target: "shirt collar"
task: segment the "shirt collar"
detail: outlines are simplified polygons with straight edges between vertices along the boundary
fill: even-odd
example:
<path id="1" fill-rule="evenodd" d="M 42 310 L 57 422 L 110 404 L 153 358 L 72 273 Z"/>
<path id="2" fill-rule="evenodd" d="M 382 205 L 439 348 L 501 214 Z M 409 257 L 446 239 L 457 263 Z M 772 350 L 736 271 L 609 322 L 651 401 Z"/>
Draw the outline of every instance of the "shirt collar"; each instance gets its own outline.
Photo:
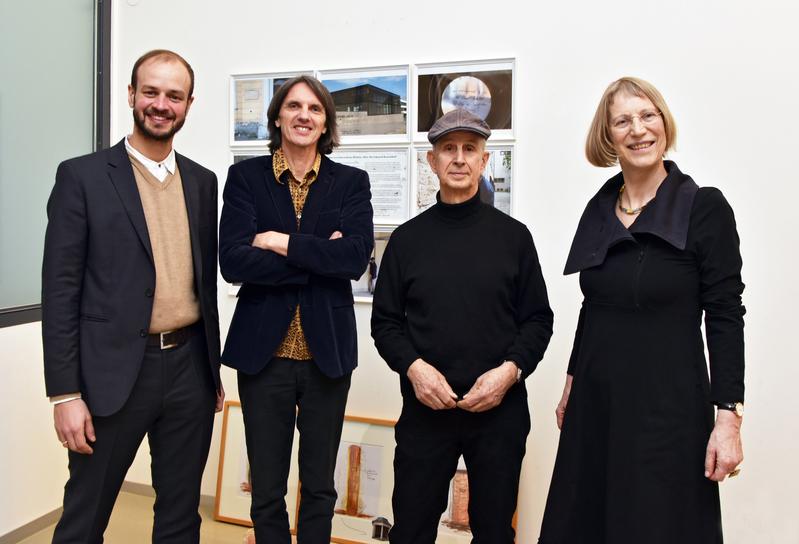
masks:
<path id="1" fill-rule="evenodd" d="M 174 148 L 171 150 L 165 159 L 159 162 L 148 158 L 132 146 L 129 141 L 130 136 L 125 137 L 125 145 L 127 152 L 132 155 L 152 173 L 156 176 L 160 178 L 159 172 L 163 174 L 162 170 L 164 167 L 169 174 L 174 174 L 176 167 L 176 160 Z"/>
<path id="2" fill-rule="evenodd" d="M 291 174 L 289 166 L 282 148 L 275 151 L 273 154 L 272 166 L 274 175 L 278 183 L 284 183 L 282 178 L 286 171 L 289 171 L 289 175 L 293 178 L 293 174 Z M 318 176 L 321 163 L 321 154 L 317 152 L 314 162 L 310 170 L 305 175 L 303 180 L 296 180 L 302 182 L 307 182 L 309 185 L 315 181 Z"/>
<path id="3" fill-rule="evenodd" d="M 621 172 L 607 181 L 599 191 L 589 202 L 580 220 L 565 267 L 564 274 L 569 274 L 599 265 L 603 263 L 609 249 L 621 241 L 634 239 L 633 235 L 643 233 L 655 235 L 679 250 L 684 250 L 686 246 L 690 214 L 698 187 L 691 177 L 682 173 L 673 161 L 664 161 L 667 176 L 659 187 L 654 197 L 628 230 L 618 219 L 615 212 L 619 191 L 623 183 L 623 176 Z"/>

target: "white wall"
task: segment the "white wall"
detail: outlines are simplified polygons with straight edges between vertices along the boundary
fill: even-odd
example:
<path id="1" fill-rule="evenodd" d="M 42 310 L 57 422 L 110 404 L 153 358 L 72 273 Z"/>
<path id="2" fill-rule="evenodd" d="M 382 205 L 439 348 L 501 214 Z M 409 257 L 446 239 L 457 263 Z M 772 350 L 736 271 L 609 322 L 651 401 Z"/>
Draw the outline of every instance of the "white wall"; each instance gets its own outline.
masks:
<path id="1" fill-rule="evenodd" d="M 523 474 L 520 502 L 519 543 L 536 542 L 557 442 L 553 410 L 560 393 L 580 299 L 576 277 L 560 276 L 577 220 L 587 200 L 614 171 L 591 168 L 582 157 L 583 139 L 600 94 L 610 81 L 622 75 L 637 75 L 655 83 L 668 100 L 679 127 L 678 151 L 671 156 L 702 185 L 720 186 L 736 211 L 742 242 L 747 320 L 747 413 L 744 426 L 746 461 L 742 476 L 721 486 L 726 539 L 731 544 L 798 542 L 799 538 L 796 497 L 799 405 L 792 394 L 799 377 L 791 308 L 799 299 L 789 271 L 799 263 L 795 254 L 799 187 L 795 166 L 798 86 L 796 22 L 799 18 L 798 4 L 779 0 L 633 3 L 617 0 L 553 3 L 467 0 L 453 4 L 414 0 L 388 5 L 342 0 L 335 2 L 278 3 L 253 0 L 127 0 L 113 3 L 112 136 L 120 139 L 130 128 L 130 115 L 124 98 L 131 65 L 139 54 L 154 47 L 173 48 L 186 56 L 197 72 L 196 101 L 175 146 L 182 152 L 215 170 L 223 182 L 228 164 L 228 74 L 319 68 L 344 68 L 509 57 L 516 58 L 516 155 L 514 159 L 515 215 L 530 226 L 538 246 L 556 318 L 555 333 L 547 356 L 529 382 L 533 423 Z M 361 366 L 355 373 L 348 412 L 393 419 L 400 408 L 397 381 L 374 351 L 368 333 L 369 305 L 358 305 Z M 11 444 L 35 444 L 10 458 L 18 464 L 0 463 L 4 489 L 23 489 L 23 474 L 42 463 L 29 458 L 39 449 L 57 449 L 47 417 L 6 410 L 14 421 L 2 425 Z M 12 372 L 12 382 L 29 391 L 33 411 L 44 409 L 37 335 L 16 327 L 0 333 L 0 356 L 28 364 Z M 46 512 L 57 505 L 65 459 L 58 455 L 46 490 L 36 473 L 35 498 Z M 218 424 L 202 489 L 205 494 L 214 494 L 219 437 Z M 147 452 L 143 449 L 128 479 L 149 482 Z M 234 304 L 221 289 L 220 304 L 224 335 Z M 229 398 L 236 397 L 235 374 L 223 373 Z"/>
<path id="2" fill-rule="evenodd" d="M 44 396 L 44 374 L 42 364 L 41 331 L 40 322 L 0 329 L 0 365 L 5 386 L 0 397 L 0 435 L 2 442 L 0 449 L 0 516 L 0 536 L 5 534 L 59 507 L 63 497 L 63 487 L 67 477 L 66 454 L 53 429 L 52 408 Z"/>
<path id="3" fill-rule="evenodd" d="M 123 99 L 129 68 L 138 55 L 152 47 L 172 47 L 186 56 L 197 71 L 197 98 L 177 147 L 216 171 L 223 181 L 228 163 L 228 74 L 249 72 L 358 67 L 508 57 L 517 58 L 516 102 L 515 215 L 530 226 L 538 245 L 556 317 L 555 334 L 545 360 L 530 381 L 533 428 L 524 469 L 520 502 L 520 543 L 536 542 L 558 437 L 552 412 L 560 393 L 580 299 L 576 277 L 563 278 L 561 272 L 576 223 L 587 200 L 613 171 L 591 168 L 582 157 L 583 138 L 603 88 L 620 75 L 637 75 L 655 83 L 667 98 L 681 130 L 674 159 L 702 185 L 720 186 L 736 210 L 742 241 L 747 310 L 747 414 L 744 429 L 746 465 L 741 477 L 721 486 L 727 541 L 733 544 L 796 542 L 799 537 L 796 458 L 799 440 L 794 431 L 799 412 L 790 386 L 799 380 L 790 305 L 798 300 L 796 283 L 789 281 L 788 270 L 799 261 L 794 253 L 799 222 L 793 208 L 799 192 L 794 168 L 796 135 L 799 80 L 796 64 L 799 42 L 793 25 L 799 18 L 797 4 L 777 0 L 650 3 L 606 2 L 485 2 L 469 0 L 455 4 L 413 0 L 387 6 L 349 0 L 280 4 L 250 0 L 216 2 L 140 0 L 116 3 L 114 18 L 113 133 L 120 138 L 129 128 L 130 113 Z M 397 381 L 374 351 L 368 332 L 369 306 L 358 305 L 361 367 L 356 371 L 347 411 L 354 414 L 396 418 L 399 408 Z M 234 304 L 223 295 L 220 302 L 225 328 Z M 212 493 L 216 465 L 206 473 L 204 493 Z M 228 395 L 235 396 L 235 376 L 225 373 Z M 134 475 L 146 481 L 143 466 Z"/>

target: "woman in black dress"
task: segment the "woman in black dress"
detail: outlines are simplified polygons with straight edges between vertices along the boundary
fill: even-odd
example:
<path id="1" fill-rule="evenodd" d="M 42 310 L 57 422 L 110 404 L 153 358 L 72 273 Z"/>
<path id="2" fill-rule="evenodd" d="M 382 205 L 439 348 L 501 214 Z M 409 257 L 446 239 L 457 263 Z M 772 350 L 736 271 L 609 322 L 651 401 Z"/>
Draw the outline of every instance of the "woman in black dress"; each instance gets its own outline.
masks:
<path id="1" fill-rule="evenodd" d="M 588 160 L 601 168 L 620 164 L 621 172 L 609 180 L 589 202 L 580 220 L 564 273 L 580 272 L 580 285 L 584 296 L 563 394 L 555 413 L 561 436 L 539 544 L 721 544 L 722 538 L 718 483 L 736 474 L 743 458 L 740 434 L 744 393 L 744 359 L 741 257 L 733 212 L 718 188 L 701 188 L 663 155 L 675 144 L 675 123 L 661 95 L 651 84 L 636 78 L 623 78 L 609 85 L 598 107 L 585 145 Z M 701 327 L 703 314 L 711 366 L 708 377 Z"/>

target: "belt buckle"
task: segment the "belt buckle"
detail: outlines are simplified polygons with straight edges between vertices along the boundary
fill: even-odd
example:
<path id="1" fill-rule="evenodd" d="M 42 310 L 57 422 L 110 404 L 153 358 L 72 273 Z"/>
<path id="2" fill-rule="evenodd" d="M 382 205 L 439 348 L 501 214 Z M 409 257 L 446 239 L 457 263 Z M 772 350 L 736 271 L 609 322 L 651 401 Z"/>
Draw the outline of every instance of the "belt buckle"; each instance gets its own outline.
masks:
<path id="1" fill-rule="evenodd" d="M 178 346 L 178 344 L 176 343 L 165 343 L 164 341 L 165 335 L 170 334 L 175 331 L 167 331 L 165 332 L 159 333 L 160 347 L 161 350 L 170 349 Z"/>

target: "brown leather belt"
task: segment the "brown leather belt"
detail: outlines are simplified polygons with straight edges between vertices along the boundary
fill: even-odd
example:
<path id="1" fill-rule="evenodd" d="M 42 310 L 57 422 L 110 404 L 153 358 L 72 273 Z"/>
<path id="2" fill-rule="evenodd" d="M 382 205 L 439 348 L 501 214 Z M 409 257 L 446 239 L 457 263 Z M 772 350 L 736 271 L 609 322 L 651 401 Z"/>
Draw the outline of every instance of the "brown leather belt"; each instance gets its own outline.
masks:
<path id="1" fill-rule="evenodd" d="M 180 329 L 158 333 L 149 334 L 147 338 L 147 347 L 157 347 L 163 350 L 175 348 L 180 346 L 187 342 L 194 334 L 194 324 Z"/>

